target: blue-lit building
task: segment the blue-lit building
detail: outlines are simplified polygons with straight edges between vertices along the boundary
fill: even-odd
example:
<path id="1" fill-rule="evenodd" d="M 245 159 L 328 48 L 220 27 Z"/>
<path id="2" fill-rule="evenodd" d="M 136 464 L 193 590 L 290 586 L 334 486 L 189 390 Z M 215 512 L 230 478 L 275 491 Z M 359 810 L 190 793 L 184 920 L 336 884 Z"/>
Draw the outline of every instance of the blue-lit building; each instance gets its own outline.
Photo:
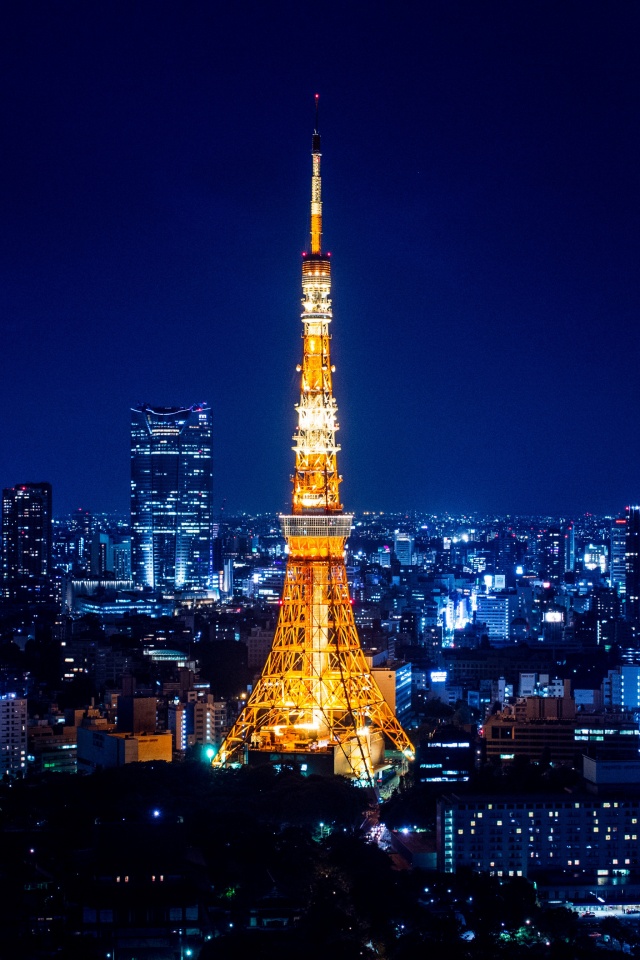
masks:
<path id="1" fill-rule="evenodd" d="M 212 434 L 211 409 L 203 403 L 187 407 L 152 407 L 145 404 L 131 410 L 131 488 L 132 576 L 137 586 L 163 591 L 205 589 L 211 586 L 212 566 Z"/>

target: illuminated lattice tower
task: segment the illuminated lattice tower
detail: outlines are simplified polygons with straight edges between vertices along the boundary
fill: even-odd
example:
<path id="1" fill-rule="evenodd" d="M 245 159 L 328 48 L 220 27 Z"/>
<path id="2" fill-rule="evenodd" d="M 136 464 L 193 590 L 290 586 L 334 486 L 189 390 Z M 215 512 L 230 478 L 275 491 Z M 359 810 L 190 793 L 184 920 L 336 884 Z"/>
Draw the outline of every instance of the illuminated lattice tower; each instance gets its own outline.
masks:
<path id="1" fill-rule="evenodd" d="M 273 644 L 262 674 L 245 707 L 214 760 L 215 767 L 235 762 L 292 761 L 307 765 L 308 770 L 337 773 L 369 781 L 384 760 L 385 738 L 407 757 L 413 759 L 413 747 L 381 693 L 371 673 L 358 639 L 348 587 L 344 550 L 354 517 L 344 512 L 340 501 L 336 435 L 336 402 L 333 396 L 329 325 L 332 319 L 330 259 L 322 253 L 321 152 L 317 123 L 312 142 L 311 249 L 302 262 L 302 353 L 300 401 L 297 405 L 298 425 L 294 438 L 295 466 L 291 515 L 280 517 L 289 552 L 279 618 Z"/>

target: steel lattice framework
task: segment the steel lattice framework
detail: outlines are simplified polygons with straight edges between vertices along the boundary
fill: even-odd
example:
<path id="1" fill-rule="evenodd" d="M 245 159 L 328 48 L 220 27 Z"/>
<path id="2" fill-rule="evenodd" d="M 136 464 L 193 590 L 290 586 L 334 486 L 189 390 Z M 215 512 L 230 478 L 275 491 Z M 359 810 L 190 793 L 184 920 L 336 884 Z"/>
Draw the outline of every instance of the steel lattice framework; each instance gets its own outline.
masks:
<path id="1" fill-rule="evenodd" d="M 273 757 L 296 753 L 333 754 L 335 771 L 370 780 L 383 755 L 385 738 L 407 757 L 413 759 L 413 747 L 373 679 L 359 641 L 348 587 L 344 551 L 353 516 L 343 513 L 339 492 L 340 477 L 337 470 L 336 405 L 332 390 L 329 325 L 332 319 L 330 258 L 321 253 L 322 215 L 319 137 L 317 123 L 312 142 L 311 253 L 304 255 L 302 267 L 303 351 L 300 400 L 296 406 L 299 425 L 294 436 L 295 468 L 293 479 L 292 515 L 280 517 L 289 553 L 280 613 L 272 648 L 261 676 L 242 713 L 225 740 L 213 762 L 216 767 L 244 760 L 245 750 L 268 751 Z"/>

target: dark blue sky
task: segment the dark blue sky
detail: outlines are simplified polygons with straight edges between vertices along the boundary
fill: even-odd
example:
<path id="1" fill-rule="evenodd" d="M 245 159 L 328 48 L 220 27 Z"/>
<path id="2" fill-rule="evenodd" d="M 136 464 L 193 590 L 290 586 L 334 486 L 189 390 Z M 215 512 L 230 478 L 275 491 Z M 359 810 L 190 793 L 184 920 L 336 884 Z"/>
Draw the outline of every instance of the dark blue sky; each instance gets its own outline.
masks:
<path id="1" fill-rule="evenodd" d="M 1 203 L 0 485 L 46 479 L 54 485 L 54 509 L 128 509 L 130 406 L 210 402 L 215 426 L 215 501 L 234 509 L 288 510 L 299 352 L 300 253 L 307 245 L 313 95 L 320 92 L 326 248 L 333 252 L 335 389 L 339 410 L 343 502 L 347 508 L 553 513 L 614 512 L 640 497 L 639 400 L 639 195 L 640 8 L 636 2 L 554 2 L 294 3 L 134 2 L 121 3 L 14 2 L 4 8 L 0 41 L 2 149 L 0 168 Z"/>

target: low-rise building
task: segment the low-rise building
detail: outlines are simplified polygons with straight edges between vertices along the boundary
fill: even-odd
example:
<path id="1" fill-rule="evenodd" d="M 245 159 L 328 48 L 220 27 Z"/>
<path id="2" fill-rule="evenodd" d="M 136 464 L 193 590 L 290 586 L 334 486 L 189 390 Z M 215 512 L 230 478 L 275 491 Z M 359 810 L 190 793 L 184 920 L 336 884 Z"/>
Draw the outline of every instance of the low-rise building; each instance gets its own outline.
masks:
<path id="1" fill-rule="evenodd" d="M 53 725 L 45 721 L 40 721 L 29 726 L 27 731 L 28 759 L 28 769 L 30 773 L 77 773 L 77 727 L 72 725 L 60 724 Z"/>
<path id="2" fill-rule="evenodd" d="M 100 769 L 119 767 L 132 762 L 163 761 L 172 762 L 172 735 L 170 731 L 147 734 L 137 734 L 103 730 L 90 727 L 79 727 L 78 732 L 78 773 L 92 773 Z"/>
<path id="3" fill-rule="evenodd" d="M 438 869 L 451 873 L 464 866 L 500 877 L 522 876 L 536 881 L 541 895 L 550 900 L 585 902 L 598 894 L 611 903 L 624 903 L 637 898 L 639 892 L 638 859 L 640 851 L 640 793 L 618 792 L 596 797 L 586 793 L 567 795 L 448 795 L 439 800 L 437 816 Z"/>

